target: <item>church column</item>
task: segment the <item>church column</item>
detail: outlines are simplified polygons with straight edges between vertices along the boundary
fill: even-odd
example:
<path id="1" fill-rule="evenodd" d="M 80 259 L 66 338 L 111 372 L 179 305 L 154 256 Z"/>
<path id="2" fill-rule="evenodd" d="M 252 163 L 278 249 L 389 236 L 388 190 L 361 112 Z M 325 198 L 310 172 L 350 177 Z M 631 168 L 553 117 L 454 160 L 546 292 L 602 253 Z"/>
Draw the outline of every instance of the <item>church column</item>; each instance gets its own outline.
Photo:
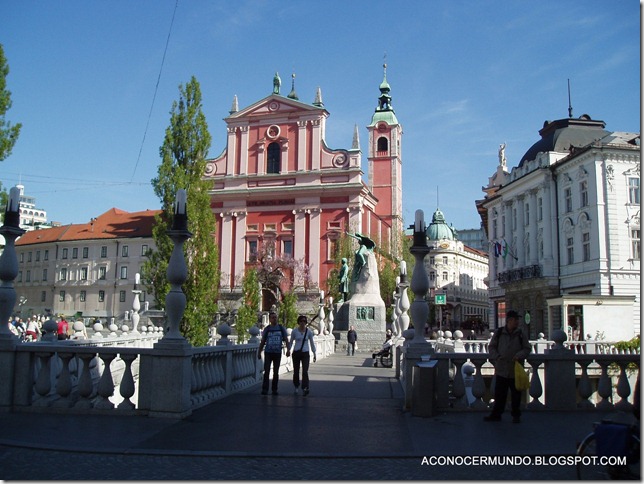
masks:
<path id="1" fill-rule="evenodd" d="M 304 260 L 307 248 L 307 244 L 306 237 L 307 239 L 306 224 L 306 215 L 303 209 L 293 210 L 294 220 L 294 260 Z"/>
<path id="2" fill-rule="evenodd" d="M 240 127 L 241 139 L 240 148 L 240 152 L 238 155 L 240 162 L 240 175 L 246 175 L 248 172 L 248 155 L 249 131 L 248 126 Z"/>
<path id="3" fill-rule="evenodd" d="M 260 141 L 257 144 L 257 175 L 264 175 L 266 172 L 265 154 L 266 148 L 264 142 Z"/>
<path id="4" fill-rule="evenodd" d="M 221 269 L 222 275 L 226 275 L 228 276 L 222 279 L 222 289 L 229 289 L 234 286 L 234 270 L 231 258 L 233 241 L 232 239 L 233 235 L 232 218 L 229 214 L 221 212 L 220 216 L 222 220 L 221 229 L 221 246 L 220 251 Z"/>
<path id="5" fill-rule="evenodd" d="M 311 121 L 312 129 L 312 169 L 314 171 L 319 170 L 321 166 L 321 129 L 320 120 L 316 119 Z"/>
<path id="6" fill-rule="evenodd" d="M 296 171 L 305 171 L 307 167 L 306 150 L 306 131 L 307 121 L 298 121 L 298 145 L 296 165 Z"/>
<path id="7" fill-rule="evenodd" d="M 236 244 L 236 248 L 234 260 L 233 275 L 233 281 L 238 274 L 242 278 L 245 271 L 246 249 L 246 218 L 247 212 L 235 212 L 232 214 L 236 219 L 235 239 L 243 243 Z"/>
<path id="8" fill-rule="evenodd" d="M 236 127 L 228 127 L 227 132 L 228 132 L 227 137 L 228 138 L 227 145 L 227 154 L 226 175 L 230 176 L 234 175 L 234 170 L 237 157 L 236 148 L 237 150 L 236 135 Z"/>
<path id="9" fill-rule="evenodd" d="M 310 219 L 309 234 L 309 248 L 310 260 L 309 258 L 311 283 L 319 286 L 320 282 L 321 254 L 321 234 L 322 230 L 321 225 L 322 218 L 321 215 L 322 209 L 320 208 L 310 209 L 309 221 Z"/>

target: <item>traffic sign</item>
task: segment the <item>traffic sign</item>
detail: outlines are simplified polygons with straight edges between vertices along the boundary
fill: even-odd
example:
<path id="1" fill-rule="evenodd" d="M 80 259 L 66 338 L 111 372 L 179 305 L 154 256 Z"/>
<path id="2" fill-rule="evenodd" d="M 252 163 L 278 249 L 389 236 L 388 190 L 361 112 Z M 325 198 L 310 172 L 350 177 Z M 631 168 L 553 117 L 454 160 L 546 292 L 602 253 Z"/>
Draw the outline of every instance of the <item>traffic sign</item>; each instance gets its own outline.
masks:
<path id="1" fill-rule="evenodd" d="M 436 294 L 435 297 L 435 304 L 438 305 L 445 305 L 446 303 L 446 295 L 444 294 Z"/>

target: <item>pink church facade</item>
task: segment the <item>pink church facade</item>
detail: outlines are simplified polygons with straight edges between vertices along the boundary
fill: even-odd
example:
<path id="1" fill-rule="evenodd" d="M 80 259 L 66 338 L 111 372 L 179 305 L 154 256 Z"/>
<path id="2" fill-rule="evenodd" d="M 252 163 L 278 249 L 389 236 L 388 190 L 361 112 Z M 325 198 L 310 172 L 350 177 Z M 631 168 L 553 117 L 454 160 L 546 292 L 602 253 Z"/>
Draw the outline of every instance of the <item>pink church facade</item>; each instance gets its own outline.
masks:
<path id="1" fill-rule="evenodd" d="M 402 230 L 400 160 L 399 154 L 401 129 L 398 125 L 390 126 L 386 120 L 373 120 L 369 128 L 369 183 L 363 182 L 362 157 L 356 128 L 351 149 L 330 149 L 325 142 L 325 129 L 329 112 L 325 109 L 319 88 L 312 104 L 301 102 L 293 89 L 287 97 L 279 93 L 281 83 L 276 73 L 272 94 L 239 111 L 236 96 L 229 117 L 225 118 L 227 129 L 227 144 L 221 155 L 208 161 L 205 178 L 212 181 L 211 204 L 217 223 L 216 237 L 219 245 L 222 292 L 240 292 L 242 278 L 247 267 L 253 264 L 257 253 L 269 242 L 278 257 L 291 257 L 309 267 L 305 282 L 302 275 L 292 275 L 295 291 L 324 289 L 329 273 L 334 267 L 334 244 L 345 231 L 367 234 L 381 247 L 393 247 Z"/>

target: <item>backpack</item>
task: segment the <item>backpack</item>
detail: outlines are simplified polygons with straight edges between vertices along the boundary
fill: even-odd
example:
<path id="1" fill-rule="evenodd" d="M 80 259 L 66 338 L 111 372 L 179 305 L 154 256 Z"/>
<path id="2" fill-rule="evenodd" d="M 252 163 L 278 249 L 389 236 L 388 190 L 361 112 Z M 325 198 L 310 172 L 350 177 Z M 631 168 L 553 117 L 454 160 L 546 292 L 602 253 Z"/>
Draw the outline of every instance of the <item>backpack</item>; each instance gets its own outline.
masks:
<path id="1" fill-rule="evenodd" d="M 265 331 L 266 338 L 265 339 L 265 347 L 264 351 L 268 353 L 281 353 L 282 349 L 282 345 L 286 332 L 283 326 L 281 324 L 274 327 L 269 325 Z"/>

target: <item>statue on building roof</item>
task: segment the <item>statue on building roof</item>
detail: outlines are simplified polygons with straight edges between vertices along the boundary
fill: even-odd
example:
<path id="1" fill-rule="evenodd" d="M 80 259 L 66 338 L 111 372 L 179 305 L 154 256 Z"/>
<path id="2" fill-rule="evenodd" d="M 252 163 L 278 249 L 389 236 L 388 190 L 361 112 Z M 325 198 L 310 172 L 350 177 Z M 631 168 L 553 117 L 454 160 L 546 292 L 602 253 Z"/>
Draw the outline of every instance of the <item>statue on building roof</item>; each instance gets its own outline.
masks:
<path id="1" fill-rule="evenodd" d="M 273 94 L 280 94 L 281 80 L 277 71 L 273 79 Z"/>
<path id="2" fill-rule="evenodd" d="M 505 153 L 506 143 L 501 143 L 503 144 L 500 144 L 498 153 L 499 159 L 499 163 L 502 167 L 506 167 L 507 160 L 506 159 Z"/>

